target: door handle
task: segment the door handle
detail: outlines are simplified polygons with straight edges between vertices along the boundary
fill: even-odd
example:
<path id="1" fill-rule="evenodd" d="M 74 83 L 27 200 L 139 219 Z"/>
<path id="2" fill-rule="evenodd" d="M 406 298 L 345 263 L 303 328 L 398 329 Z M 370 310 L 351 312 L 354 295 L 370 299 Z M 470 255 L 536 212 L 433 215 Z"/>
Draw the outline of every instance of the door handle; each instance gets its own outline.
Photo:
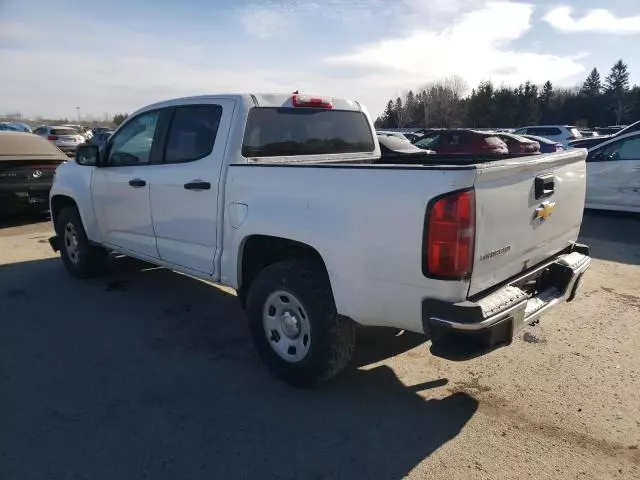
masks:
<path id="1" fill-rule="evenodd" d="M 186 190 L 208 190 L 211 188 L 211 184 L 208 182 L 206 182 L 198 180 L 194 180 L 183 185 Z"/>
<path id="2" fill-rule="evenodd" d="M 134 179 L 133 179 L 128 182 L 131 187 L 138 188 L 146 186 L 146 181 L 138 178 Z"/>
<path id="3" fill-rule="evenodd" d="M 534 188 L 535 192 L 535 199 L 547 198 L 553 195 L 555 187 L 555 176 L 552 174 L 548 174 L 546 175 L 540 175 L 535 178 Z"/>

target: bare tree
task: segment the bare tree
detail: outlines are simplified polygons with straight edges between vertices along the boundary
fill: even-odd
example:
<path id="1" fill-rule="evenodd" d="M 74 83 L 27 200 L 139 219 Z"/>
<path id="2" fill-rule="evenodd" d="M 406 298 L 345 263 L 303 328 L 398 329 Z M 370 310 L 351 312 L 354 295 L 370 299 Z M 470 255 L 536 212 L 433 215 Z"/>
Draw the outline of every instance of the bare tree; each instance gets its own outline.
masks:
<path id="1" fill-rule="evenodd" d="M 418 97 L 422 107 L 424 127 L 433 126 L 452 127 L 461 125 L 463 120 L 463 110 L 462 99 L 468 88 L 466 82 L 460 76 L 454 76 L 431 82 L 421 88 Z"/>

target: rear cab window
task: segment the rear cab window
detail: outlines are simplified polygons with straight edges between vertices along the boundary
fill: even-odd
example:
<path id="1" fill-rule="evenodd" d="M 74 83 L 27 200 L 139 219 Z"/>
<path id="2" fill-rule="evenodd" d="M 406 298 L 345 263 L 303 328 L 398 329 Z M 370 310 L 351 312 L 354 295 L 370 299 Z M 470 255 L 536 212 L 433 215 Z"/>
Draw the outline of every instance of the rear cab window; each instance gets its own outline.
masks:
<path id="1" fill-rule="evenodd" d="M 311 108 L 257 107 L 249 111 L 241 153 L 245 157 L 269 157 L 361 153 L 371 153 L 376 149 L 371 127 L 364 113 L 357 111 Z"/>
<path id="2" fill-rule="evenodd" d="M 68 136 L 76 136 L 80 134 L 76 131 L 70 128 L 54 128 L 52 129 L 51 130 L 51 135 Z"/>

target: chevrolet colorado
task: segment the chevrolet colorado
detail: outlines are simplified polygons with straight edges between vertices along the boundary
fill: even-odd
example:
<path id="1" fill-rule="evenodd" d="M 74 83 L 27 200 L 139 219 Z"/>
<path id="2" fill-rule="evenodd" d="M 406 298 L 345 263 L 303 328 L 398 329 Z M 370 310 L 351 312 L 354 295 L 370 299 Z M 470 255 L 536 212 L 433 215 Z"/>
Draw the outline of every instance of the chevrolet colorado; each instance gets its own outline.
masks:
<path id="1" fill-rule="evenodd" d="M 581 150 L 525 157 L 465 157 L 429 155 L 411 164 L 380 164 L 380 150 L 370 118 L 359 102 L 317 96 L 244 94 L 191 97 L 156 103 L 134 113 L 116 130 L 102 150 L 94 145 L 79 146 L 75 161 L 59 166 L 49 199 L 56 236 L 49 241 L 72 276 L 85 278 L 102 272 L 109 250 L 234 288 L 247 313 L 251 334 L 261 358 L 276 375 L 292 385 L 308 386 L 333 376 L 348 364 L 355 345 L 355 324 L 393 327 L 426 334 L 432 338 L 432 353 L 449 358 L 478 354 L 511 342 L 514 332 L 560 302 L 572 300 L 590 263 L 588 247 L 576 243 L 581 222 L 585 195 L 585 152 Z M 459 354 L 459 345 L 471 346 Z"/>

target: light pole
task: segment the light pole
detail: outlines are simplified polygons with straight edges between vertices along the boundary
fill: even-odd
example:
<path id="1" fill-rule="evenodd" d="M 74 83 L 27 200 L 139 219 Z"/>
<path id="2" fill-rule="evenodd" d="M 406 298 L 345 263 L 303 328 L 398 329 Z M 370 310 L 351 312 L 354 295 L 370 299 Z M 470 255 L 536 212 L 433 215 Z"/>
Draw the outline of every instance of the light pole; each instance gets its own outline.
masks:
<path id="1" fill-rule="evenodd" d="M 77 119 L 79 123 L 80 121 L 80 107 L 78 106 L 75 107 L 77 111 Z"/>

